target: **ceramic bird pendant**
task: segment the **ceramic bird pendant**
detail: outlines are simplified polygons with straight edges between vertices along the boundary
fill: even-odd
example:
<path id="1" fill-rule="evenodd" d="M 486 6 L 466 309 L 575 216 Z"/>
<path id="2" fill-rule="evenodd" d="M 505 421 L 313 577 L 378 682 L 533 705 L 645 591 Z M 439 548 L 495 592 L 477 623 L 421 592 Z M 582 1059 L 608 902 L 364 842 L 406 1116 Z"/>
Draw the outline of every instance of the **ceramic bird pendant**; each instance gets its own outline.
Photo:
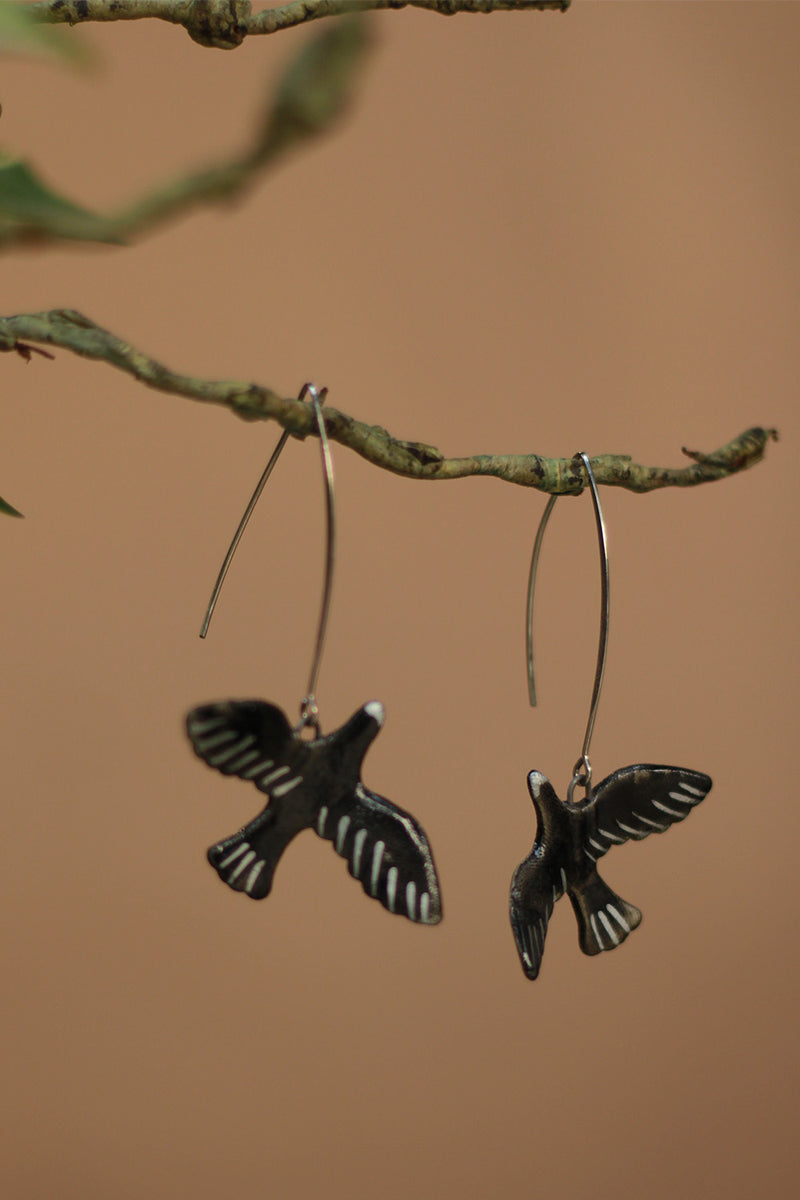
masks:
<path id="1" fill-rule="evenodd" d="M 556 902 L 567 892 L 577 919 L 580 949 L 589 956 L 617 948 L 642 921 L 641 911 L 621 898 L 601 878 L 595 864 L 613 846 L 666 831 L 672 825 L 685 819 L 710 791 L 713 782 L 707 775 L 673 766 L 635 765 L 622 768 L 601 781 L 582 802 L 562 803 L 545 775 L 533 770 L 528 776 L 528 787 L 537 817 L 536 837 L 531 853 L 517 868 L 512 878 L 510 898 L 511 926 L 525 975 L 532 980 L 538 978 L 548 923 Z"/>
<path id="2" fill-rule="evenodd" d="M 280 708 L 261 700 L 218 702 L 193 709 L 186 718 L 186 729 L 195 752 L 209 767 L 251 782 L 268 797 L 266 807 L 238 832 L 213 845 L 208 852 L 209 861 L 226 885 L 256 900 L 269 895 L 278 861 L 291 840 L 306 827 L 333 844 L 336 853 L 346 860 L 350 874 L 360 882 L 364 891 L 390 911 L 429 926 L 441 921 L 442 910 L 437 873 L 426 834 L 413 816 L 363 786 L 361 779 L 362 759 L 384 722 L 384 708 L 378 700 L 365 704 L 338 731 L 309 740 L 301 738 Z"/>

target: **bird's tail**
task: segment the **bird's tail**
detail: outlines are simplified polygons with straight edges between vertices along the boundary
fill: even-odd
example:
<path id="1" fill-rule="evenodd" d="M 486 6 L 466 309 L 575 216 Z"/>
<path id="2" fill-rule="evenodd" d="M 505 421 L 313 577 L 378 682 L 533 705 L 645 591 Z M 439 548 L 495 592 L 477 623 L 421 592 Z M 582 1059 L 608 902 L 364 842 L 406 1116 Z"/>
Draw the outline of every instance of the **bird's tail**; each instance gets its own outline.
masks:
<path id="1" fill-rule="evenodd" d="M 273 823 L 268 810 L 240 831 L 209 848 L 207 855 L 209 861 L 224 882 L 233 889 L 244 893 L 254 899 L 265 898 L 271 890 L 275 868 L 291 836 L 287 837 L 279 832 Z"/>
<path id="2" fill-rule="evenodd" d="M 641 911 L 618 896 L 600 877 L 595 871 L 587 880 L 576 887 L 569 887 L 569 895 L 578 923 L 580 948 L 586 955 L 595 955 L 603 951 L 611 950 L 622 943 L 642 921 Z"/>

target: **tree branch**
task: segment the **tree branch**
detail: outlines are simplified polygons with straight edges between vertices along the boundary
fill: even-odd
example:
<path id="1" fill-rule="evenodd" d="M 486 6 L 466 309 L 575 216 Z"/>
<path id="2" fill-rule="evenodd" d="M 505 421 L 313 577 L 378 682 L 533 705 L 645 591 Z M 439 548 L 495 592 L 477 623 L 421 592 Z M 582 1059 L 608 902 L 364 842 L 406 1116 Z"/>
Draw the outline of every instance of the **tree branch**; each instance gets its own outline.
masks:
<path id="1" fill-rule="evenodd" d="M 248 35 L 270 34 L 317 19 L 373 10 L 416 7 L 444 15 L 482 12 L 540 10 L 566 11 L 572 0 L 298 0 L 252 14 L 250 0 L 39 0 L 28 7 L 32 17 L 40 22 L 76 24 L 88 21 L 101 22 L 155 18 L 183 26 L 194 40 L 202 45 L 224 49 L 237 48 Z"/>
<path id="2" fill-rule="evenodd" d="M 299 440 L 316 433 L 316 422 L 312 405 L 293 398 L 285 398 L 263 386 L 248 382 L 205 380 L 175 373 L 74 310 L 63 309 L 0 318 L 0 351 L 15 352 L 29 360 L 36 343 L 59 347 L 88 358 L 103 361 L 157 390 L 225 407 L 246 420 L 275 420 Z M 433 480 L 462 478 L 475 475 L 490 476 L 552 494 L 578 494 L 585 484 L 581 464 L 572 458 L 548 458 L 533 454 L 509 455 L 476 455 L 464 458 L 445 458 L 438 449 L 424 443 L 397 439 L 381 427 L 368 425 L 326 404 L 325 417 L 328 436 L 377 466 L 410 478 Z M 777 430 L 755 426 L 711 454 L 683 450 L 694 462 L 682 468 L 647 467 L 633 462 L 628 454 L 605 454 L 591 459 L 597 483 L 642 492 L 668 487 L 688 487 L 725 478 L 760 462 L 769 440 L 777 440 Z"/>

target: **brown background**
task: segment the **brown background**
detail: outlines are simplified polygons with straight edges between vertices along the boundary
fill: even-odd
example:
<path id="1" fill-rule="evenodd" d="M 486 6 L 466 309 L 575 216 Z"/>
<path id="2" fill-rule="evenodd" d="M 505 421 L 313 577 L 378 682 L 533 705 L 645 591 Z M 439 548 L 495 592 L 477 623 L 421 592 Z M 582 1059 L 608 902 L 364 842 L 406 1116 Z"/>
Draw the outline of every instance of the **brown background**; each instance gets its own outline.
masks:
<path id="1" fill-rule="evenodd" d="M 221 697 L 265 696 L 295 713 L 308 669 L 321 577 L 323 519 L 316 444 L 290 444 L 243 546 L 206 645 L 196 633 L 219 560 L 276 432 L 146 390 L 109 368 L 59 353 L 55 363 L 4 358 L 0 489 L 27 517 L 3 522 L 2 912 L 4 1069 L 3 1196 L 130 1200 L 250 1195 L 292 1198 L 676 1197 L 791 1197 L 796 1183 L 797 865 L 797 584 L 798 4 L 580 4 L 568 13 L 441 17 L 409 10 L 375 18 L 378 45 L 356 107 L 337 133 L 283 166 L 235 208 L 201 212 L 133 246 L 5 255 L 1 312 L 74 306 L 180 371 L 257 380 L 291 395 L 306 378 L 329 385 L 334 405 L 449 453 L 619 451 L 648 463 L 679 465 L 681 444 L 711 450 L 754 423 L 781 427 L 764 464 L 723 484 L 644 496 L 604 489 L 613 568 L 611 655 L 592 754 L 598 777 L 630 761 L 670 761 L 710 772 L 715 790 L 685 826 L 607 859 L 608 882 L 645 911 L 645 925 L 619 953 L 583 958 L 566 901 L 553 917 L 541 979 L 523 979 L 507 922 L 507 881 L 534 838 L 525 773 L 542 768 L 563 792 L 582 737 L 592 678 L 597 619 L 596 553 L 589 500 L 558 505 L 544 550 L 538 623 L 541 708 L 525 702 L 523 612 L 529 549 L 544 500 L 537 494 L 485 479 L 425 485 L 387 475 L 336 449 L 340 544 L 330 636 L 319 692 L 327 729 L 373 696 L 386 703 L 387 725 L 366 760 L 365 783 L 415 812 L 430 834 L 443 883 L 446 920 L 436 929 L 412 926 L 368 902 L 329 847 L 306 834 L 291 847 L 263 906 L 226 890 L 203 860 L 206 847 L 255 813 L 257 793 L 200 767 L 180 728 L 188 706 Z M 162 178 L 243 144 L 265 88 L 311 30 L 254 40 L 232 54 L 201 50 L 181 30 L 146 22 L 73 32 L 98 47 L 101 68 L 89 77 L 32 62 L 2 61 L 3 145 L 31 157 L 50 181 L 94 208 L 117 204 Z"/>

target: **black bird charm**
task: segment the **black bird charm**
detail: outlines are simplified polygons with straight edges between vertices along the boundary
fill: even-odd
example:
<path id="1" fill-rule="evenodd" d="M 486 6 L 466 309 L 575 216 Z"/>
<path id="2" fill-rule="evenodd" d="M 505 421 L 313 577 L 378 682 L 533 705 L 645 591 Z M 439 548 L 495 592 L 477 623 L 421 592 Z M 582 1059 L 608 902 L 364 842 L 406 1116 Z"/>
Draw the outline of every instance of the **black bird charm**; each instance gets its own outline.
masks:
<path id="1" fill-rule="evenodd" d="M 540 969 L 548 923 L 556 902 L 567 892 L 577 918 L 581 951 L 590 956 L 617 947 L 642 921 L 642 912 L 615 894 L 599 876 L 595 863 L 614 845 L 660 833 L 685 818 L 710 790 L 713 782 L 706 774 L 670 766 L 634 765 L 620 769 L 599 783 L 581 803 L 562 803 L 545 775 L 533 770 L 528 776 L 528 787 L 537 815 L 537 831 L 532 851 L 513 874 L 510 897 L 510 921 L 524 972 L 531 981 L 537 977 Z"/>
<path id="2" fill-rule="evenodd" d="M 413 816 L 363 786 L 360 776 L 364 754 L 383 724 L 384 706 L 375 700 L 363 705 L 343 727 L 328 735 L 305 740 L 292 727 L 281 709 L 261 700 L 219 702 L 193 709 L 186 718 L 187 732 L 197 756 L 224 775 L 234 775 L 251 782 L 269 798 L 264 810 L 240 831 L 210 847 L 207 857 L 225 884 L 257 900 L 268 896 L 278 861 L 290 841 L 305 828 L 313 828 L 320 837 L 333 843 L 336 852 L 347 861 L 350 874 L 360 882 L 365 892 L 390 911 L 424 924 L 437 924 L 443 915 L 437 875 L 427 837 Z"/>

